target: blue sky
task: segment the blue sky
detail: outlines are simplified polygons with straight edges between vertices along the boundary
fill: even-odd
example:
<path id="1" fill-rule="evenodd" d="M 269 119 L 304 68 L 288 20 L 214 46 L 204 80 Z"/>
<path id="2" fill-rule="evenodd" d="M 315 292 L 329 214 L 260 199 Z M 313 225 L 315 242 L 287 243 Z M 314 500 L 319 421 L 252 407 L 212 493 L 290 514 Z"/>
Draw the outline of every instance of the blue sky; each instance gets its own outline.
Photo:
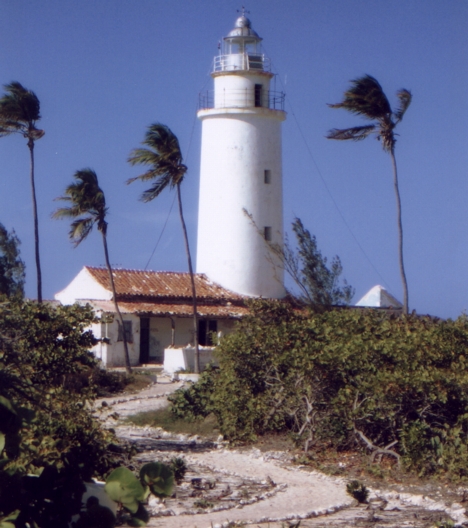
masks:
<path id="1" fill-rule="evenodd" d="M 468 2 L 432 0 L 292 0 L 253 0 L 245 7 L 277 74 L 276 89 L 286 91 L 287 120 L 283 125 L 284 218 L 286 231 L 296 215 L 317 238 L 322 253 L 330 258 L 339 254 L 344 268 L 344 277 L 356 288 L 355 302 L 375 284 L 381 284 L 398 298 L 402 298 L 397 256 L 396 212 L 390 159 L 373 137 L 359 143 L 330 141 L 324 137 L 328 130 L 361 124 L 359 117 L 326 107 L 326 103 L 339 102 L 350 80 L 367 73 L 377 77 L 393 106 L 397 89 L 406 88 L 413 92 L 413 102 L 398 129 L 396 150 L 402 200 L 405 262 L 409 286 L 410 309 L 443 317 L 456 317 L 468 308 L 468 35 Z M 58 204 L 52 200 L 62 194 L 76 170 L 91 166 L 97 173 L 109 206 L 109 247 L 113 265 L 139 269 L 145 268 L 169 214 L 174 194 L 167 192 L 149 205 L 138 201 L 143 184 L 124 185 L 125 180 L 140 173 L 126 162 L 129 152 L 140 144 L 147 126 L 157 121 L 167 124 L 179 138 L 189 172 L 182 191 L 193 253 L 196 247 L 200 137 L 200 124 L 196 118 L 198 92 L 212 88 L 210 72 L 218 41 L 232 28 L 241 4 L 225 0 L 47 0 L 0 0 L 0 84 L 16 80 L 39 95 L 45 137 L 36 143 L 36 170 L 45 299 L 64 288 L 83 266 L 104 264 L 101 239 L 97 232 L 75 250 L 67 239 L 68 224 L 49 218 Z M 22 243 L 21 252 L 27 266 L 27 295 L 35 297 L 35 274 L 28 152 L 24 138 L 18 136 L 0 139 L 0 221 L 9 229 L 14 228 Z M 176 206 L 148 268 L 183 271 L 187 269 Z"/>

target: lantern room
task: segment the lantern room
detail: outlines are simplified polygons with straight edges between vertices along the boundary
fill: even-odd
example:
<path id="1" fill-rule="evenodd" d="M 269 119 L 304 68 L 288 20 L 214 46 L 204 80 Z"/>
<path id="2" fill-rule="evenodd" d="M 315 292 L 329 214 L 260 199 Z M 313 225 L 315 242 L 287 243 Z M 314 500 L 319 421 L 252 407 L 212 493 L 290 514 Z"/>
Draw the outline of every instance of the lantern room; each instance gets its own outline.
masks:
<path id="1" fill-rule="evenodd" d="M 263 56 L 261 43 L 262 39 L 252 28 L 250 20 L 243 15 L 238 17 L 233 28 L 223 40 L 222 48 L 219 55 L 215 58 L 213 71 L 216 72 L 246 70 L 270 71 L 270 65 L 268 60 Z"/>

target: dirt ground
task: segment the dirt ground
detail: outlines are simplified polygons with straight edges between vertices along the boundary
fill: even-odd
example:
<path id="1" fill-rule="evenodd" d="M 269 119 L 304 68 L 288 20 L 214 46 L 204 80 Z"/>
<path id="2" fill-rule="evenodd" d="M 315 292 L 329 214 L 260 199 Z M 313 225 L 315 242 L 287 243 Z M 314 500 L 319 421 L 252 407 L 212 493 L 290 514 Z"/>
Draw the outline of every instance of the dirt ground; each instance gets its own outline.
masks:
<path id="1" fill-rule="evenodd" d="M 178 487 L 175 498 L 150 502 L 148 507 L 152 515 L 148 526 L 175 528 L 225 528 L 239 526 L 267 528 L 285 528 L 289 526 L 312 527 L 342 528 L 347 527 L 400 528 L 404 527 L 427 528 L 450 525 L 444 523 L 451 519 L 459 526 L 468 526 L 465 510 L 468 493 L 463 487 L 437 481 L 403 478 L 383 472 L 375 477 L 362 471 L 363 463 L 358 454 L 343 454 L 341 459 L 316 464 L 328 474 L 297 463 L 296 453 L 281 439 L 269 439 L 252 448 L 241 450 L 230 449 L 225 443 L 206 443 L 203 439 L 170 434 L 156 428 L 130 426 L 124 419 L 128 415 L 167 406 L 166 396 L 182 385 L 160 377 L 157 382 L 137 394 L 104 398 L 97 402 L 96 409 L 104 423 L 115 429 L 120 438 L 137 446 L 139 452 L 135 459 L 141 463 L 151 460 L 169 460 L 174 456 L 182 456 L 186 460 L 189 470 L 183 484 Z M 360 505 L 346 493 L 346 483 L 356 478 L 365 483 L 371 491 L 368 504 Z"/>

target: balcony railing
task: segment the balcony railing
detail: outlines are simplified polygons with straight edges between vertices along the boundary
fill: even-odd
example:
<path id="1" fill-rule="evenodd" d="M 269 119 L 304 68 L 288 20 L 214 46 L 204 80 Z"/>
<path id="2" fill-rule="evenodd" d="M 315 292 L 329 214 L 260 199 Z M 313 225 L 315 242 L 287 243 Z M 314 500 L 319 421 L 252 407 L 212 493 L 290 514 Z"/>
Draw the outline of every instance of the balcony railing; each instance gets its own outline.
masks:
<path id="1" fill-rule="evenodd" d="M 245 53 L 243 54 L 235 54 L 219 55 L 214 58 L 213 72 L 244 70 L 249 70 L 271 72 L 271 60 L 262 54 L 254 55 Z"/>
<path id="2" fill-rule="evenodd" d="M 216 92 L 212 91 L 207 91 L 199 94 L 199 102 L 198 109 L 231 108 L 249 108 L 262 107 L 277 110 L 284 110 L 285 95 L 284 92 L 272 91 L 262 91 L 260 95 L 251 89 L 245 89 L 243 90 L 224 90 Z"/>

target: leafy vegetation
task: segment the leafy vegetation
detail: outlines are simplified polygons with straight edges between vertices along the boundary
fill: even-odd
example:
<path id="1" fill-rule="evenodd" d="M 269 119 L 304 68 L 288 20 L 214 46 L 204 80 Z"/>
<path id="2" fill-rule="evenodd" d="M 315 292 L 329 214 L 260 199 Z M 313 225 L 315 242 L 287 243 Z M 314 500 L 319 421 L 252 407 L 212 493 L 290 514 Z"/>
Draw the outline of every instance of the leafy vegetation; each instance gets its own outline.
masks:
<path id="1" fill-rule="evenodd" d="M 113 470 L 106 479 L 105 490 L 109 497 L 116 502 L 130 514 L 130 518 L 128 522 L 131 526 L 145 526 L 149 519 L 149 515 L 143 504 L 144 502 L 151 493 L 160 498 L 171 496 L 174 484 L 174 475 L 170 467 L 164 464 L 157 462 L 152 462 L 143 465 L 140 470 L 138 479 L 127 467 L 119 467 Z"/>
<path id="2" fill-rule="evenodd" d="M 334 305 L 348 305 L 354 294 L 354 290 L 345 280 L 340 285 L 340 277 L 343 270 L 341 262 L 337 255 L 333 258 L 329 267 L 327 263 L 327 258 L 323 256 L 318 248 L 316 237 L 311 235 L 299 218 L 295 218 L 292 227 L 297 243 L 297 250 L 292 249 L 286 241 L 284 249 L 280 251 L 285 270 L 291 277 L 299 288 L 299 298 L 302 302 L 316 310 L 330 307 Z"/>
<path id="3" fill-rule="evenodd" d="M 369 491 L 364 484 L 356 480 L 353 480 L 347 484 L 346 489 L 347 493 L 357 500 L 360 503 L 366 503 L 369 495 Z"/>
<path id="4" fill-rule="evenodd" d="M 25 269 L 25 265 L 20 257 L 19 248 L 20 242 L 13 230 L 10 234 L 0 222 L 0 296 L 4 295 L 9 298 L 16 298 L 21 299 L 24 295 Z"/>
<path id="5" fill-rule="evenodd" d="M 173 472 L 176 483 L 179 484 L 183 481 L 188 468 L 185 459 L 180 457 L 173 457 L 170 462 L 171 468 Z"/>
<path id="6" fill-rule="evenodd" d="M 113 434 L 102 429 L 87 410 L 87 406 L 94 396 L 94 389 L 90 381 L 90 373 L 98 362 L 88 350 L 96 343 L 92 333 L 86 329 L 95 319 L 90 307 L 56 307 L 24 301 L 5 301 L 0 304 L 0 490 L 0 521 L 18 527 L 29 525 L 42 527 L 65 526 L 72 514 L 80 511 L 84 483 L 93 477 L 105 475 L 115 463 L 113 459 Z"/>
<path id="7" fill-rule="evenodd" d="M 424 474 L 446 471 L 461 478 L 467 477 L 468 457 L 468 373 L 467 369 L 468 321 L 464 316 L 454 321 L 444 321 L 429 317 L 396 316 L 377 310 L 336 309 L 322 313 L 300 313 L 280 302 L 252 301 L 252 314 L 239 324 L 238 331 L 224 338 L 218 348 L 219 370 L 212 369 L 202 375 L 199 383 L 172 395 L 173 413 L 192 420 L 213 413 L 217 418 L 221 432 L 232 441 L 248 441 L 270 431 L 288 431 L 305 450 L 334 446 L 338 450 L 359 447 L 369 452 L 374 462 L 384 457 Z"/>

